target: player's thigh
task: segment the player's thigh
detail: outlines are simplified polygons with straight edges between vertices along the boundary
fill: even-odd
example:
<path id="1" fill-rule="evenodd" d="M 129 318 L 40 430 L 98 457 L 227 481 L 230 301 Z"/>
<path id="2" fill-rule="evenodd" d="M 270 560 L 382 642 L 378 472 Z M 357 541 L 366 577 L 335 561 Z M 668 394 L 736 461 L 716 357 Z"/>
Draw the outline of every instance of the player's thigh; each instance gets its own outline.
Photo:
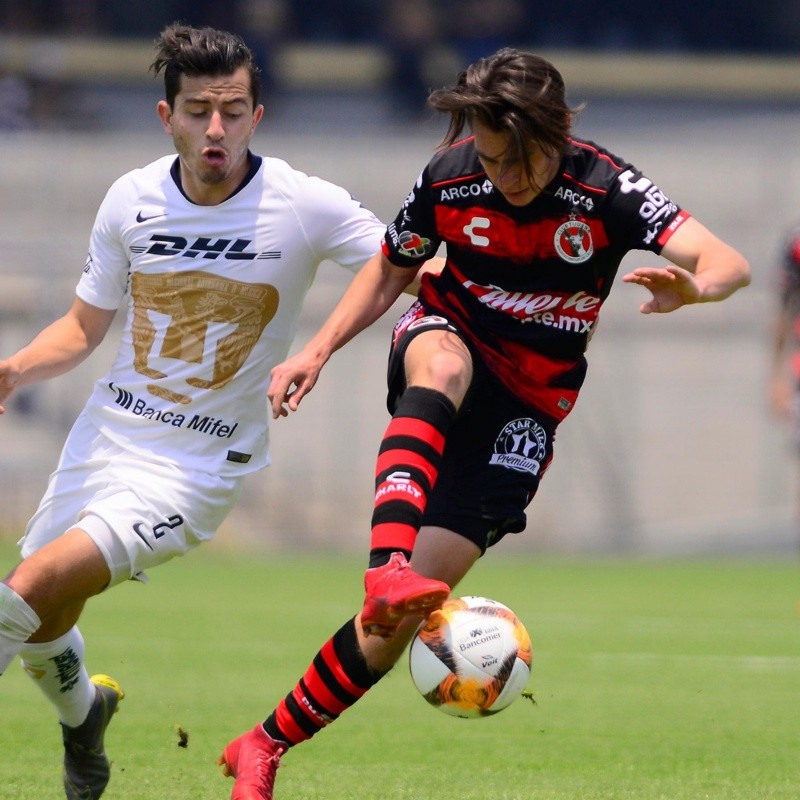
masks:
<path id="1" fill-rule="evenodd" d="M 149 470 L 129 470 L 125 481 L 118 481 L 107 491 L 88 504 L 78 524 L 93 517 L 101 519 L 108 528 L 96 531 L 87 524 L 86 529 L 98 545 L 107 555 L 112 572 L 111 584 L 131 578 L 142 579 L 145 572 L 189 551 L 212 538 L 238 498 L 242 485 L 242 479 L 181 470 L 171 467 L 161 470 L 157 481 Z"/>
<path id="2" fill-rule="evenodd" d="M 552 458 L 554 430 L 531 409 L 478 371 L 468 399 L 449 431 L 438 478 L 430 495 L 422 523 L 455 531 L 478 546 L 483 552 L 508 534 L 522 532 L 526 525 L 526 511 Z"/>
<path id="3" fill-rule="evenodd" d="M 242 479 L 182 469 L 174 465 L 147 462 L 119 454 L 101 464 L 96 461 L 87 469 L 63 469 L 55 474 L 47 495 L 29 524 L 25 537 L 21 541 L 23 557 L 29 556 L 70 529 L 79 528 L 86 532 L 103 555 L 111 574 L 109 586 L 131 578 L 141 578 L 147 570 L 182 555 L 212 537 L 229 512 L 241 492 Z"/>

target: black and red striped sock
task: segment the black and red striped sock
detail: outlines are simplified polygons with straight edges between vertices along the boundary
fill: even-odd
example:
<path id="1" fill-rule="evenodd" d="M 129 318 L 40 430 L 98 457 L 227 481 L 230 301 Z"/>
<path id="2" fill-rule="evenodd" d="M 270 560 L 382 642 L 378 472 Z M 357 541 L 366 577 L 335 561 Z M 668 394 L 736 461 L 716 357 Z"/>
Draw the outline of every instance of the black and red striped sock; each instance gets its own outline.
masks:
<path id="1" fill-rule="evenodd" d="M 391 553 L 401 551 L 410 559 L 430 492 L 436 481 L 448 431 L 456 413 L 456 407 L 445 394 L 434 389 L 413 386 L 404 391 L 382 440 L 376 465 L 375 482 L 376 490 L 372 524 L 370 568 L 387 562 Z"/>
<path id="2" fill-rule="evenodd" d="M 354 618 L 351 619 L 322 647 L 292 692 L 285 697 L 263 724 L 265 731 L 273 738 L 293 745 L 309 739 L 321 729 L 337 719 L 340 714 L 359 700 L 383 676 L 369 668 L 359 647 Z"/>

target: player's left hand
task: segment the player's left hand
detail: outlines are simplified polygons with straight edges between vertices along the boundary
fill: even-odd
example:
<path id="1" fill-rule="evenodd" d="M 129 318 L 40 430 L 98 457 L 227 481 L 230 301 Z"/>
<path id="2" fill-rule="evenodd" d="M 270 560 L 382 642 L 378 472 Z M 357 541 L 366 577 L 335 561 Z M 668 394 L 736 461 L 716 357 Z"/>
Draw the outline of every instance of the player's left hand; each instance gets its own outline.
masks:
<path id="1" fill-rule="evenodd" d="M 696 281 L 693 273 L 678 266 L 670 265 L 660 268 L 637 268 L 622 277 L 624 282 L 637 284 L 649 290 L 653 297 L 641 305 L 640 310 L 643 314 L 671 312 L 685 305 L 700 302 L 701 298 L 701 290 Z"/>

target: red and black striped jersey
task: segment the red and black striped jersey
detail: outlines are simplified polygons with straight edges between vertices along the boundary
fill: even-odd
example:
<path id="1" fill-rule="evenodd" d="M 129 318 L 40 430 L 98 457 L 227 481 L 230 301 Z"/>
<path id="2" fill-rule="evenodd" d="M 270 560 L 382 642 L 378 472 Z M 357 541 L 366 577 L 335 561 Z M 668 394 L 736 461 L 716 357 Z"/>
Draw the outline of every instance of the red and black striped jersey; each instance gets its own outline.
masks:
<path id="1" fill-rule="evenodd" d="M 779 292 L 782 305 L 786 312 L 793 321 L 794 352 L 791 362 L 793 372 L 796 378 L 800 378 L 800 225 L 788 232 L 783 249 L 783 255 L 780 272 Z"/>
<path id="2" fill-rule="evenodd" d="M 781 298 L 786 305 L 792 307 L 796 313 L 800 310 L 800 263 L 800 225 L 788 232 L 783 250 L 782 268 L 780 274 L 780 290 Z"/>
<path id="3" fill-rule="evenodd" d="M 446 244 L 446 265 L 440 276 L 424 276 L 419 298 L 429 311 L 446 317 L 461 331 L 489 368 L 512 392 L 558 422 L 571 410 L 586 373 L 584 352 L 624 254 L 638 248 L 659 253 L 670 236 L 689 216 L 635 167 L 588 140 L 572 139 L 555 178 L 531 203 L 522 207 L 511 205 L 491 183 L 481 165 L 471 136 L 440 152 L 424 169 L 384 238 L 383 252 L 394 265 L 416 267 Z"/>

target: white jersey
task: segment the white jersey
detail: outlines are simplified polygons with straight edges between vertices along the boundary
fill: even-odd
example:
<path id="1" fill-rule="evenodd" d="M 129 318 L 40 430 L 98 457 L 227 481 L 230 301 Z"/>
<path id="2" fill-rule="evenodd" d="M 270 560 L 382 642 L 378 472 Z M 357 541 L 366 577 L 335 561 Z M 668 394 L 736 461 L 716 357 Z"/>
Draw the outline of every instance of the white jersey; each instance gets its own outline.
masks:
<path id="1" fill-rule="evenodd" d="M 295 170 L 282 160 L 251 156 L 252 169 L 238 192 L 220 204 L 208 207 L 192 204 L 180 190 L 175 156 L 167 156 L 121 177 L 113 184 L 99 209 L 91 237 L 88 259 L 76 291 L 83 301 L 104 309 L 117 309 L 127 293 L 127 316 L 117 355 L 109 373 L 96 383 L 84 413 L 110 439 L 131 454 L 227 476 L 249 472 L 268 465 L 268 403 L 266 395 L 271 369 L 285 358 L 296 330 L 303 301 L 322 260 L 330 259 L 354 271 L 378 251 L 386 226 L 338 186 Z"/>

